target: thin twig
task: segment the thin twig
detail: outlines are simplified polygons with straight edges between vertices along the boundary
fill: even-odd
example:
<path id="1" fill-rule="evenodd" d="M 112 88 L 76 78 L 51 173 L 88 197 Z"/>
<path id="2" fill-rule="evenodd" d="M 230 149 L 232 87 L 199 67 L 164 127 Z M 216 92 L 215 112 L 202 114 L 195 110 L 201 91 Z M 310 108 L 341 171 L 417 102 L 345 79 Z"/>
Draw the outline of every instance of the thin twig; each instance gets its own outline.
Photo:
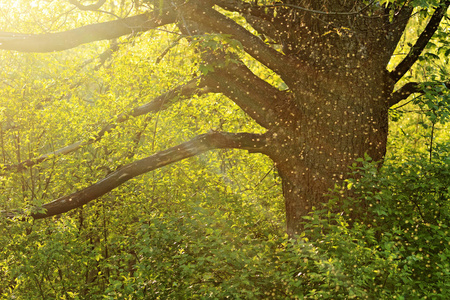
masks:
<path id="1" fill-rule="evenodd" d="M 432 122 L 431 132 L 430 143 L 429 156 L 430 154 L 429 158 L 430 164 L 432 161 L 433 144 L 434 137 L 435 123 L 435 121 Z"/>
<path id="2" fill-rule="evenodd" d="M 328 12 L 310 9 L 303 7 L 291 4 L 278 3 L 270 5 L 264 5 L 258 7 L 289 7 L 308 12 L 317 14 L 328 15 L 356 15 L 361 13 L 375 3 L 377 1 L 372 1 L 367 5 L 359 10 L 355 12 Z"/>

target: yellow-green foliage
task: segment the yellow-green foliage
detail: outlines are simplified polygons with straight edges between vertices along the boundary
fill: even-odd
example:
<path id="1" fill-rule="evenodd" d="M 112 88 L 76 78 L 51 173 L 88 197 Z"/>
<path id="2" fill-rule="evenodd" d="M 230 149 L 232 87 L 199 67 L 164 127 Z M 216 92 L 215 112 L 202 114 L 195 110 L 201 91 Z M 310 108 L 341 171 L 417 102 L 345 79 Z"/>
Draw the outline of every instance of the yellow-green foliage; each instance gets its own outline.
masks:
<path id="1" fill-rule="evenodd" d="M 449 185 L 450 171 L 448 129 L 449 94 L 433 82 L 448 78 L 448 27 L 443 27 L 426 50 L 425 56 L 406 79 L 427 81 L 425 96 L 414 96 L 392 109 L 388 155 L 381 171 L 366 161 L 348 172 L 359 172 L 360 178 L 331 193 L 330 202 L 305 219 L 305 231 L 296 241 L 285 236 L 284 206 L 280 182 L 275 166 L 267 157 L 236 150 L 221 150 L 204 154 L 137 177 L 97 200 L 66 214 L 42 220 L 0 220 L 0 299 L 426 299 L 448 299 L 450 295 Z M 253 72 L 277 88 L 286 89 L 282 80 L 258 62 L 239 52 L 240 44 L 224 35 L 183 38 L 174 26 L 168 27 L 107 42 L 101 41 L 59 53 L 41 54 L 0 53 L 0 166 L 13 165 L 79 141 L 88 141 L 108 124 L 118 125 L 98 142 L 86 145 L 74 153 L 52 159 L 21 172 L 0 170 L 0 210 L 32 210 L 47 202 L 90 185 L 123 165 L 185 141 L 210 130 L 264 132 L 238 107 L 223 95 L 194 96 L 186 100 L 174 102 L 170 109 L 115 124 L 117 117 L 198 75 L 214 71 L 215 65 L 202 65 L 194 46 L 224 48 L 230 60 L 237 54 Z M 2 1 L 0 11 L 7 17 L 0 19 L 1 31 L 35 32 L 60 31 L 91 23 L 115 19 L 113 15 L 71 10 L 68 1 Z M 391 63 L 396 64 L 410 48 L 408 44 L 427 23 L 420 11 L 434 1 L 414 1 L 419 7 L 416 19 L 410 25 Z M 348 214 L 337 214 L 332 203 L 344 194 L 350 195 L 348 211 L 369 206 L 367 217 L 352 221 Z M 136 14 L 151 1 L 106 1 L 118 16 L 125 16 L 134 4 Z M 110 47 L 115 51 L 103 61 L 99 55 Z"/>

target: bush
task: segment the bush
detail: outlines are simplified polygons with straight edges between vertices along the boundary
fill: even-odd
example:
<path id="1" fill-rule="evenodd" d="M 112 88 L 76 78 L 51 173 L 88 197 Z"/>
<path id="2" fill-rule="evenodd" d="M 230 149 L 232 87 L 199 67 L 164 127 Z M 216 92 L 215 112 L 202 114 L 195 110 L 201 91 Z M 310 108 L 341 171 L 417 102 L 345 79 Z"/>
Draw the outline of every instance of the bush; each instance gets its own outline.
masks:
<path id="1" fill-rule="evenodd" d="M 441 148 L 440 156 L 430 163 L 427 159 L 415 158 L 403 163 L 397 163 L 395 159 L 387 161 L 379 171 L 371 161 L 360 160 L 360 165 L 353 167 L 353 179 L 332 193 L 330 202 L 305 219 L 305 232 L 295 240 L 287 237 L 281 228 L 282 212 L 267 214 L 267 205 L 221 190 L 196 196 L 170 205 L 149 206 L 144 209 L 139 202 L 134 207 L 130 198 L 126 207 L 113 201 L 100 202 L 64 216 L 46 220 L 1 224 L 0 247 L 0 292 L 3 299 L 278 299 L 445 299 L 450 297 L 450 246 L 449 228 L 450 160 L 445 148 Z M 344 210 L 337 211 L 336 203 L 344 200 Z"/>

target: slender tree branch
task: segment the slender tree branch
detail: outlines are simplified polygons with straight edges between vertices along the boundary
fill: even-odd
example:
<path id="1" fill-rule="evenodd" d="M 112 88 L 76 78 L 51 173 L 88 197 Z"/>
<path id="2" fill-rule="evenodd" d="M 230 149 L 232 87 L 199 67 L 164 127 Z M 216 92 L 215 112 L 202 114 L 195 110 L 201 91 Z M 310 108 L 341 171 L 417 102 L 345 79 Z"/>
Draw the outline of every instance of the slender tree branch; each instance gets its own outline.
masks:
<path id="1" fill-rule="evenodd" d="M 269 8 L 264 8 L 261 6 L 255 5 L 250 3 L 244 2 L 237 0 L 214 0 L 214 4 L 226 10 L 234 12 L 238 12 L 244 16 L 248 16 L 250 15 L 270 21 L 274 18 L 273 14 L 274 10 Z"/>
<path id="2" fill-rule="evenodd" d="M 214 4 L 226 10 L 235 12 L 244 13 L 248 13 L 252 10 L 256 9 L 258 6 L 251 3 L 246 2 L 238 0 L 213 0 Z M 263 12 L 262 9 L 261 12 Z"/>
<path id="3" fill-rule="evenodd" d="M 270 38 L 279 44 L 283 44 L 283 35 L 289 30 L 285 15 L 275 14 L 274 9 L 264 8 L 257 6 L 250 6 L 244 9 L 239 6 L 234 8 L 229 9 L 232 11 L 238 11 L 246 20 L 258 33 Z M 229 4 L 231 2 L 226 0 L 225 3 Z M 224 9 L 227 9 L 228 5 L 225 5 Z"/>
<path id="4" fill-rule="evenodd" d="M 155 62 L 157 63 L 155 64 L 159 64 L 160 62 L 171 49 L 179 44 L 179 42 L 183 37 L 184 36 L 180 36 L 172 42 L 158 57 Z"/>
<path id="5" fill-rule="evenodd" d="M 409 82 L 403 86 L 399 89 L 392 93 L 389 99 L 389 107 L 391 107 L 403 100 L 407 98 L 412 94 L 417 93 L 424 94 L 425 92 L 423 88 L 421 88 L 422 83 L 414 82 Z M 445 85 L 446 87 L 450 87 L 450 82 L 442 82 L 441 84 Z"/>
<path id="6" fill-rule="evenodd" d="M 231 0 L 215 0 L 214 2 L 218 5 L 227 10 L 243 12 L 245 10 L 251 10 L 255 8 L 264 8 L 287 7 L 302 11 L 309 13 L 316 14 L 332 16 L 337 15 L 357 15 L 362 13 L 373 5 L 375 4 L 376 0 L 374 0 L 367 4 L 367 5 L 356 11 L 342 12 L 344 11 L 338 12 L 329 12 L 311 9 L 292 4 L 286 3 L 281 3 L 281 2 L 273 4 L 261 5 L 235 1 Z"/>
<path id="7" fill-rule="evenodd" d="M 76 6 L 78 9 L 86 11 L 90 11 L 99 9 L 106 1 L 107 0 L 101 0 L 97 1 L 97 3 L 89 5 L 84 5 L 79 2 L 76 0 L 68 0 L 68 2 Z"/>
<path id="8" fill-rule="evenodd" d="M 267 20 L 264 18 L 257 17 L 252 15 L 246 15 L 245 18 L 248 23 L 260 34 L 270 38 L 278 44 L 282 43 L 281 35 L 282 31 L 280 31 L 280 29 L 278 25 L 278 23 L 273 24 L 272 22 Z"/>
<path id="9" fill-rule="evenodd" d="M 119 50 L 119 44 L 116 39 L 114 39 L 110 41 L 110 43 L 109 48 L 104 51 L 100 54 L 93 58 L 91 58 L 85 61 L 81 66 L 81 68 L 82 68 L 89 64 L 99 58 L 100 62 L 95 68 L 96 71 L 101 68 L 105 63 L 105 62 L 111 58 L 113 53 Z"/>
<path id="10" fill-rule="evenodd" d="M 147 103 L 135 108 L 128 112 L 118 115 L 115 121 L 105 126 L 102 130 L 98 132 L 96 136 L 86 141 L 79 141 L 55 151 L 42 155 L 36 158 L 26 160 L 16 164 L 6 165 L 2 166 L 2 171 L 9 171 L 13 170 L 18 171 L 22 171 L 30 167 L 40 163 L 46 160 L 71 153 L 85 146 L 101 140 L 104 135 L 112 131 L 117 125 L 126 121 L 131 117 L 137 117 L 152 112 L 157 112 L 168 108 L 168 107 L 181 100 L 196 94 L 199 95 L 204 94 L 209 92 L 206 82 L 198 78 L 192 80 L 185 84 L 177 87 L 157 97 L 150 102 Z"/>
<path id="11" fill-rule="evenodd" d="M 447 0 L 442 3 L 434 12 L 427 25 L 423 32 L 420 35 L 416 42 L 411 48 L 407 55 L 397 66 L 390 74 L 391 78 L 396 82 L 403 77 L 406 72 L 408 71 L 417 60 L 435 32 L 436 32 L 442 19 L 445 15 L 447 11 L 450 4 L 450 1 Z"/>
<path id="12" fill-rule="evenodd" d="M 259 7 L 288 7 L 303 11 L 314 14 L 326 15 L 328 16 L 357 15 L 362 13 L 363 12 L 375 3 L 375 1 L 371 1 L 371 2 L 362 8 L 357 11 L 345 12 L 329 12 L 310 9 L 296 5 L 284 3 L 277 3 L 269 5 L 262 5 Z"/>
<path id="13" fill-rule="evenodd" d="M 247 3 L 234 0 L 215 0 L 214 2 L 223 9 L 240 13 L 246 20 L 259 34 L 270 38 L 274 42 L 282 46 L 284 54 L 290 54 L 287 46 L 288 35 L 285 33 L 289 32 L 291 24 L 288 20 L 291 13 L 288 8 L 277 7 L 266 7 L 255 4 Z M 310 32 L 309 29 L 298 28 L 296 34 L 301 35 L 309 36 Z M 277 9 L 277 13 L 275 13 L 275 9 Z"/>
<path id="14" fill-rule="evenodd" d="M 407 98 L 412 94 L 422 92 L 419 88 L 419 83 L 415 82 L 409 82 L 403 86 L 399 89 L 392 93 L 389 99 L 389 107 L 391 107 L 403 100 Z"/>
<path id="15" fill-rule="evenodd" d="M 0 49 L 9 50 L 14 50 L 22 52 L 45 52 L 60 51 L 70 49 L 86 43 L 97 41 L 117 38 L 126 35 L 138 32 L 147 31 L 154 28 L 175 22 L 175 13 L 167 11 L 162 14 L 155 12 L 130 17 L 123 19 L 95 24 L 88 25 L 75 29 L 57 33 L 43 34 L 20 34 L 16 33 L 0 32 Z"/>
<path id="16" fill-rule="evenodd" d="M 406 5 L 406 2 L 402 7 L 397 10 L 392 19 L 389 13 L 382 16 L 384 20 L 385 25 L 385 29 L 388 34 L 387 36 L 390 41 L 386 50 L 391 57 L 396 48 L 400 39 L 401 38 L 410 19 L 414 10 L 414 8 Z M 392 4 L 385 9 L 388 10 L 396 9 L 390 6 L 395 6 Z"/>
<path id="17" fill-rule="evenodd" d="M 124 166 L 103 179 L 88 187 L 45 204 L 35 212 L 31 212 L 31 216 L 35 219 L 41 219 L 67 212 L 71 210 L 82 206 L 100 197 L 133 178 L 140 175 L 187 158 L 195 156 L 210 150 L 230 148 L 247 150 L 256 153 L 266 153 L 266 139 L 264 135 L 248 133 L 239 133 L 209 132 L 198 136 L 189 141 L 170 148 Z M 24 217 L 24 211 L 2 211 L 1 213 L 5 218 Z"/>
<path id="18" fill-rule="evenodd" d="M 242 15 L 251 26 L 261 34 L 268 36 L 274 40 L 280 43 L 280 37 L 283 32 L 287 29 L 281 27 L 286 26 L 285 18 L 279 16 L 279 14 L 275 16 L 275 8 L 267 8 L 260 6 L 256 4 L 244 2 L 237 0 L 214 0 L 214 3 L 218 6 L 228 11 L 237 12 Z"/>

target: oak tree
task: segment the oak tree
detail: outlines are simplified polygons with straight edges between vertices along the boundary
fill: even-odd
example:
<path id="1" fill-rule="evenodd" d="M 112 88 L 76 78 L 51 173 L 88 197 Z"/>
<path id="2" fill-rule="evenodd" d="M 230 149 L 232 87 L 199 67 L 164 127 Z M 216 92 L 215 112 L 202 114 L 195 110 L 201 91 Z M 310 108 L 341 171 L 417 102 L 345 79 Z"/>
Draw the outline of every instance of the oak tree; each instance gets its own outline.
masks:
<path id="1" fill-rule="evenodd" d="M 424 86 L 419 82 L 401 80 L 420 58 L 435 33 L 442 29 L 443 20 L 448 20 L 448 0 L 435 1 L 289 0 L 273 1 L 209 0 L 163 1 L 134 1 L 132 9 L 122 16 L 109 13 L 113 19 L 56 32 L 0 32 L 0 50 L 25 52 L 45 52 L 64 51 L 84 44 L 134 35 L 171 26 L 178 36 L 192 44 L 202 59 L 196 72 L 181 85 L 140 106 L 118 116 L 116 120 L 88 139 L 36 157 L 3 166 L 4 171 L 20 172 L 47 160 L 76 151 L 86 145 L 95 143 L 128 119 L 169 109 L 173 103 L 198 95 L 217 93 L 225 95 L 258 124 L 265 129 L 265 133 L 210 131 L 163 151 L 121 167 L 87 187 L 42 205 L 42 210 L 32 213 L 33 218 L 44 218 L 66 212 L 98 198 L 132 178 L 155 169 L 210 150 L 228 148 L 242 149 L 266 155 L 273 161 L 281 178 L 286 210 L 287 232 L 291 235 L 301 232 L 303 217 L 326 200 L 325 195 L 336 184 L 346 179 L 348 168 L 356 159 L 368 155 L 375 161 L 381 161 L 386 153 L 389 108 L 415 93 L 424 93 Z M 425 22 L 418 36 L 407 45 L 402 39 L 411 21 L 418 13 Z M 96 2 L 70 0 L 71 7 L 86 13 L 94 11 L 108 13 L 103 10 L 106 0 Z M 274 85 L 248 66 L 249 59 L 259 63 L 282 80 L 283 85 Z M 399 46 L 404 53 L 392 67 L 392 59 Z M 118 49 L 117 43 L 112 43 L 105 56 Z M 19 211 L 3 212 L 10 217 L 18 215 Z"/>

